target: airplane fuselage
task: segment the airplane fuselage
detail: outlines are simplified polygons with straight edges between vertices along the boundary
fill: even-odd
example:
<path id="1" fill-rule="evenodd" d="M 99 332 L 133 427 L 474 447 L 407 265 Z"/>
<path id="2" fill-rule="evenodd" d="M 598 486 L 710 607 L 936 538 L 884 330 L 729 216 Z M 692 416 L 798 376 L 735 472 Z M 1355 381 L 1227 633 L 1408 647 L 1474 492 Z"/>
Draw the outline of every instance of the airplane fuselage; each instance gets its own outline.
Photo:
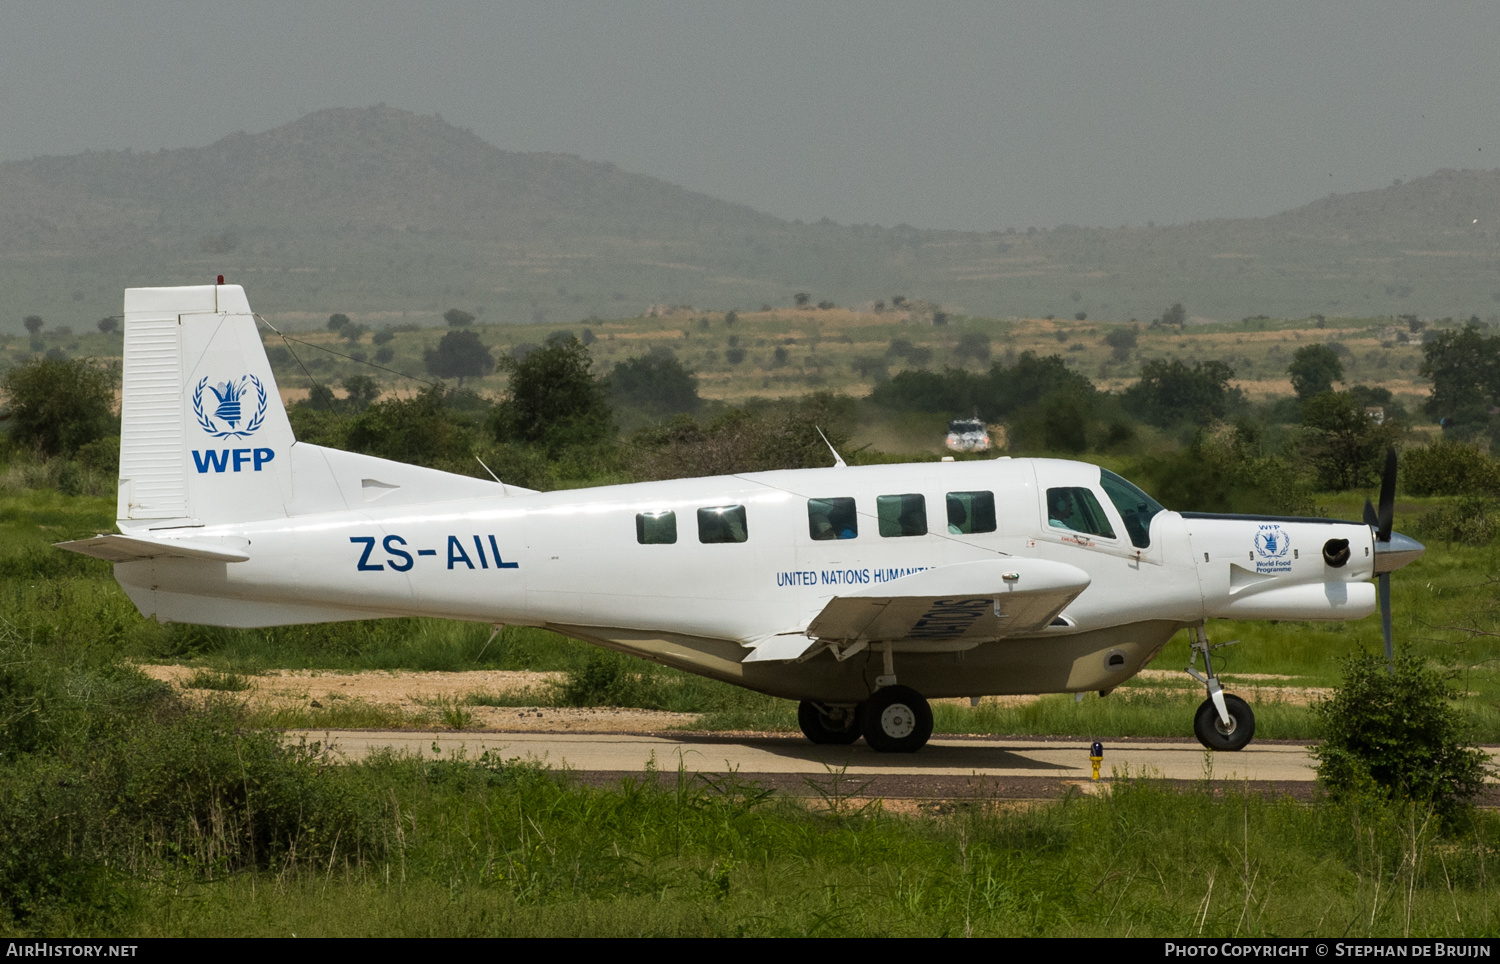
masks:
<path id="1" fill-rule="evenodd" d="M 1149 539 L 1133 538 L 1093 465 L 1055 460 L 992 460 L 796 470 L 445 501 L 382 505 L 386 489 L 366 484 L 360 507 L 193 529 L 194 540 L 244 547 L 249 559 L 233 563 L 161 558 L 119 564 L 116 574 L 142 610 L 164 618 L 247 626 L 296 621 L 299 606 L 310 620 L 429 615 L 549 629 L 784 697 L 855 702 L 868 696 L 883 659 L 881 646 L 842 662 L 823 652 L 803 662 L 745 662 L 747 649 L 775 635 L 801 633 L 832 598 L 880 587 L 929 569 L 1000 557 L 1054 560 L 1086 571 L 1090 583 L 1050 626 L 1033 635 L 976 643 L 958 637 L 891 641 L 902 681 L 933 697 L 1109 690 L 1145 667 L 1175 631 L 1214 616 L 1258 617 L 1274 598 L 1295 608 L 1280 618 L 1359 618 L 1372 610 L 1368 526 L 1317 522 L 1195 519 L 1160 511 L 1149 522 Z M 1049 493 L 1087 489 L 1103 515 L 1083 532 L 1049 518 Z M 1337 571 L 1328 568 L 1317 547 L 1334 536 L 1352 540 L 1354 560 Z M 949 512 L 955 496 L 972 508 L 993 501 L 992 519 L 954 524 Z M 845 530 L 830 535 L 820 509 L 851 500 L 853 515 Z M 910 515 L 899 529 L 883 506 L 899 498 Z M 702 511 L 715 526 L 726 513 L 737 529 L 704 530 Z"/>

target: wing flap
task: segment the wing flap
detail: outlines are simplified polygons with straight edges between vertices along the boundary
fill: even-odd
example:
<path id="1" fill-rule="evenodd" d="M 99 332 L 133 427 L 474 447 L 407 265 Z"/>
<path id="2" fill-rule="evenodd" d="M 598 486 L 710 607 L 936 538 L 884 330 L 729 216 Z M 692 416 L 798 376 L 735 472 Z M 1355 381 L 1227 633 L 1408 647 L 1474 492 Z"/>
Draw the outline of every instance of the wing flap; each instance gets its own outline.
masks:
<path id="1" fill-rule="evenodd" d="M 1091 583 L 1087 573 L 1076 567 L 1058 562 L 1013 557 L 951 565 L 928 570 L 889 583 L 833 598 L 810 624 L 806 634 L 821 640 L 866 641 L 904 640 L 944 642 L 960 640 L 979 642 L 1041 631 Z"/>
<path id="2" fill-rule="evenodd" d="M 174 539 L 152 539 L 113 534 L 103 534 L 87 539 L 56 543 L 55 547 L 116 563 L 162 558 L 178 558 L 231 563 L 249 561 L 250 555 L 241 549 L 202 540 Z"/>

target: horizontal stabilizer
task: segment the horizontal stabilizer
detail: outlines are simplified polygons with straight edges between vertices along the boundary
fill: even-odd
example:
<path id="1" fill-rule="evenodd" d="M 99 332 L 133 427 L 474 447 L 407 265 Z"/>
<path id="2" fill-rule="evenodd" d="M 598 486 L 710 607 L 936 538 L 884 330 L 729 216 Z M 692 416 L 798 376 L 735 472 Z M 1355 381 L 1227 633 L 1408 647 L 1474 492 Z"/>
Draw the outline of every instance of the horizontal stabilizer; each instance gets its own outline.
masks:
<path id="1" fill-rule="evenodd" d="M 111 534 L 105 534 L 88 539 L 57 543 L 56 547 L 116 563 L 163 558 L 178 558 L 232 563 L 246 561 L 251 557 L 243 550 L 211 542 L 186 539 L 157 539 Z"/>
<path id="2" fill-rule="evenodd" d="M 810 625 L 806 634 L 821 640 L 882 641 L 980 642 L 1041 631 L 1091 583 L 1088 574 L 1077 567 L 1053 561 L 1010 557 L 938 567 L 832 599 Z"/>

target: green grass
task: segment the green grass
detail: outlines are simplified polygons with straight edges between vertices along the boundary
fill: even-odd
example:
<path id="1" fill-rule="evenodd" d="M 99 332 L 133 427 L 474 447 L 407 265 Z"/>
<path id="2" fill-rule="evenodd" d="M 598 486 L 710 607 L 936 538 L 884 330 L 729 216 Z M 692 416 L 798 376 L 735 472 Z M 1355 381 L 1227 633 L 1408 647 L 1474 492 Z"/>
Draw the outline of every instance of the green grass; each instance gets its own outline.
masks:
<path id="1" fill-rule="evenodd" d="M 332 774 L 355 799 L 371 794 L 383 801 L 375 853 L 324 852 L 312 859 L 289 858 L 275 869 L 212 877 L 181 863 L 128 879 L 106 929 L 121 936 L 1205 936 L 1488 936 L 1500 928 L 1500 906 L 1492 899 L 1500 816 L 1480 812 L 1445 826 L 1420 811 L 1396 806 L 1303 804 L 1236 791 L 1176 790 L 1147 780 L 1118 781 L 1108 794 L 1045 804 L 1008 804 L 982 797 L 939 812 L 896 817 L 884 808 L 787 799 L 726 775 L 711 783 L 682 776 L 661 786 L 651 773 L 606 789 L 579 788 L 558 774 L 514 761 L 388 757 Z M 100 921 L 95 909 L 61 902 L 11 932 L 69 933 Z"/>

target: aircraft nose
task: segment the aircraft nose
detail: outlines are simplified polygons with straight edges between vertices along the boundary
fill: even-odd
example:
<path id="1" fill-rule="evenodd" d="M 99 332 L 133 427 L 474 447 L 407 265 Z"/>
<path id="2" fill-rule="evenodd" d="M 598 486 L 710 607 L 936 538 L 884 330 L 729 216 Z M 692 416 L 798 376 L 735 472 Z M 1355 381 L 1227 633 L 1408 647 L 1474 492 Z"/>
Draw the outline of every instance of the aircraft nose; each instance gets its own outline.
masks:
<path id="1" fill-rule="evenodd" d="M 1375 552 L 1374 571 L 1377 575 L 1391 572 L 1401 568 L 1415 561 L 1425 553 L 1425 546 L 1416 540 L 1397 532 L 1392 532 L 1389 541 L 1382 542 L 1377 539 L 1374 544 Z"/>

